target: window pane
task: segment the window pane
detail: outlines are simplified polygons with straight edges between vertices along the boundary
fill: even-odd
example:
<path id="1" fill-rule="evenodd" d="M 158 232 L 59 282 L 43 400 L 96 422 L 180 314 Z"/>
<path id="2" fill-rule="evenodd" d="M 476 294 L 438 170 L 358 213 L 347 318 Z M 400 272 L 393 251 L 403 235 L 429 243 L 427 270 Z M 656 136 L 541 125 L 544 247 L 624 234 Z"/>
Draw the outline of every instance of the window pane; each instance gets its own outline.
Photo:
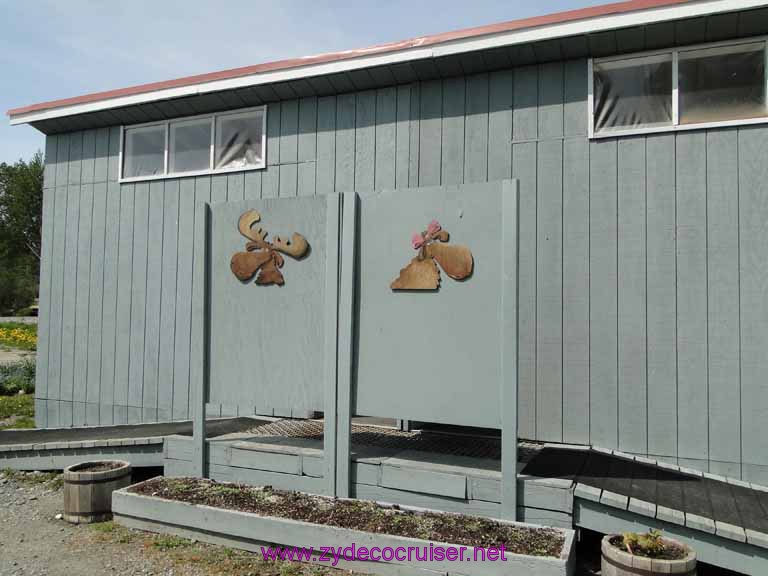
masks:
<path id="1" fill-rule="evenodd" d="M 216 126 L 215 168 L 240 168 L 261 165 L 263 160 L 262 140 L 263 128 L 263 110 L 242 114 L 222 116 L 217 117 Z"/>
<path id="2" fill-rule="evenodd" d="M 680 52 L 679 67 L 680 124 L 684 124 L 752 118 L 766 116 L 765 71 L 765 53 L 763 44 L 750 44 L 748 45 Z"/>
<path id="3" fill-rule="evenodd" d="M 125 132 L 124 157 L 123 178 L 164 174 L 165 125 L 128 129 Z"/>
<path id="4" fill-rule="evenodd" d="M 177 173 L 210 169 L 211 121 L 210 117 L 205 119 L 171 123 L 170 128 L 170 142 L 169 173 Z"/>
<path id="5" fill-rule="evenodd" d="M 672 70 L 671 53 L 647 59 L 625 60 L 594 64 L 594 122 L 595 132 L 664 126 L 672 124 Z"/>

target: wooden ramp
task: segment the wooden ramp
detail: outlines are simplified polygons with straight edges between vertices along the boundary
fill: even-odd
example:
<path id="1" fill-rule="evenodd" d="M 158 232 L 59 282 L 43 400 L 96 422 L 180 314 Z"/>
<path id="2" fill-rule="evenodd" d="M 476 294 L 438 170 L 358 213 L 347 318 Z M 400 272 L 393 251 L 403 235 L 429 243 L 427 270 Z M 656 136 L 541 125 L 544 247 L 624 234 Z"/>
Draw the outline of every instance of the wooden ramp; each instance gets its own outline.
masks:
<path id="1" fill-rule="evenodd" d="M 610 451 L 544 446 L 524 468 L 524 473 L 537 478 L 558 478 L 572 481 L 574 497 L 574 525 L 605 533 L 657 528 L 692 545 L 702 561 L 748 574 L 768 574 L 768 488 L 734 479 L 714 475 L 653 460 Z"/>
<path id="2" fill-rule="evenodd" d="M 70 465 L 90 459 L 120 459 L 129 461 L 135 467 L 163 467 L 163 447 L 165 438 L 174 435 L 192 438 L 192 421 L 182 422 L 52 429 L 14 430 L 0 431 L 0 469 L 6 468 L 20 470 L 60 470 Z M 209 420 L 207 424 L 208 437 L 213 438 L 247 429 L 252 429 L 271 420 L 248 417 Z"/>

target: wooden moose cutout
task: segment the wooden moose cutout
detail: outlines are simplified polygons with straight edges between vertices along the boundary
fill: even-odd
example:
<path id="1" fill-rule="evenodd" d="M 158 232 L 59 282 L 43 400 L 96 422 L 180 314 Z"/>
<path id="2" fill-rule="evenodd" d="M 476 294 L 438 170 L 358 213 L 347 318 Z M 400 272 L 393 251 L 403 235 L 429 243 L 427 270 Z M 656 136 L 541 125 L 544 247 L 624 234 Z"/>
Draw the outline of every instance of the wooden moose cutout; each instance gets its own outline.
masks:
<path id="1" fill-rule="evenodd" d="M 467 247 L 459 245 L 445 245 L 449 240 L 449 233 L 434 219 L 428 226 L 427 230 L 413 235 L 412 240 L 413 248 L 419 251 L 417 255 L 405 268 L 401 269 L 399 276 L 390 285 L 391 290 L 435 290 L 439 288 L 441 279 L 438 264 L 450 278 L 462 280 L 470 276 L 473 270 L 473 257 L 471 252 Z"/>
<path id="2" fill-rule="evenodd" d="M 268 242 L 266 238 L 268 233 L 260 227 L 253 229 L 254 224 L 261 220 L 261 216 L 257 210 L 248 210 L 242 214 L 239 220 L 238 227 L 241 234 L 250 240 L 246 245 L 246 252 L 236 252 L 232 257 L 230 266 L 233 273 L 241 281 L 249 281 L 258 272 L 255 283 L 259 285 L 284 285 L 284 278 L 280 270 L 285 263 L 281 253 L 299 259 L 305 255 L 309 246 L 305 238 L 297 233 L 293 233 L 291 240 L 284 239 L 276 236 L 272 242 Z"/>

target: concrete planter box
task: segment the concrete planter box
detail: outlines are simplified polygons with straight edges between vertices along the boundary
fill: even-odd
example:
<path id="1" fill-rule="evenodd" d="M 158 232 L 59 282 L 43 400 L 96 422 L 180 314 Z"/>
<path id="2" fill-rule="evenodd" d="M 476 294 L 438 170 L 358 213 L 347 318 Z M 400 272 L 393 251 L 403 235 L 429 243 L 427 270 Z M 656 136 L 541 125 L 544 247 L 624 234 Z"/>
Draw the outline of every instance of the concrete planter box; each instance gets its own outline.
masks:
<path id="1" fill-rule="evenodd" d="M 684 559 L 674 560 L 654 559 L 630 554 L 617 548 L 609 542 L 616 534 L 610 534 L 603 538 L 601 544 L 601 575 L 606 576 L 646 576 L 654 574 L 678 574 L 682 576 L 696 576 L 696 554 L 687 546 L 675 540 L 662 539 L 667 542 L 673 542 L 677 545 L 687 550 L 688 554 Z"/>
<path id="2" fill-rule="evenodd" d="M 255 514 L 191 504 L 131 493 L 128 487 L 113 494 L 113 514 L 116 522 L 127 527 L 190 538 L 206 542 L 261 553 L 261 546 L 273 545 L 312 548 L 317 552 L 312 560 L 320 566 L 331 566 L 331 562 L 320 562 L 319 555 L 322 547 L 345 548 L 352 546 L 372 548 L 425 547 L 448 549 L 462 547 L 419 539 L 371 533 L 280 518 L 259 516 Z M 367 573 L 387 575 L 434 575 L 499 576 L 505 575 L 536 576 L 571 576 L 574 571 L 574 531 L 558 529 L 563 533 L 565 540 L 560 558 L 530 556 L 506 553 L 506 561 L 416 561 L 387 561 L 340 560 L 336 566 Z M 517 523 L 508 523 L 531 527 L 535 526 Z M 473 553 L 471 549 L 467 553 L 471 559 Z"/>

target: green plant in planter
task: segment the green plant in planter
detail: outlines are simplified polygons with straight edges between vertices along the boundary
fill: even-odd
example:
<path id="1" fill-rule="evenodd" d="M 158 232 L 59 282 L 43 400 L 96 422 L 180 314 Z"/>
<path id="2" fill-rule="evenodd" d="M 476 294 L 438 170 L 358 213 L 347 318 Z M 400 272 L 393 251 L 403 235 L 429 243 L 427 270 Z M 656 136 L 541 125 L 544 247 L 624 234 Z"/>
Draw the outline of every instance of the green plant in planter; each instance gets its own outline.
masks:
<path id="1" fill-rule="evenodd" d="M 648 533 L 644 534 L 631 532 L 623 533 L 621 545 L 632 555 L 640 555 L 652 558 L 660 557 L 665 552 L 665 545 L 662 539 L 662 533 L 658 530 L 651 529 Z"/>

